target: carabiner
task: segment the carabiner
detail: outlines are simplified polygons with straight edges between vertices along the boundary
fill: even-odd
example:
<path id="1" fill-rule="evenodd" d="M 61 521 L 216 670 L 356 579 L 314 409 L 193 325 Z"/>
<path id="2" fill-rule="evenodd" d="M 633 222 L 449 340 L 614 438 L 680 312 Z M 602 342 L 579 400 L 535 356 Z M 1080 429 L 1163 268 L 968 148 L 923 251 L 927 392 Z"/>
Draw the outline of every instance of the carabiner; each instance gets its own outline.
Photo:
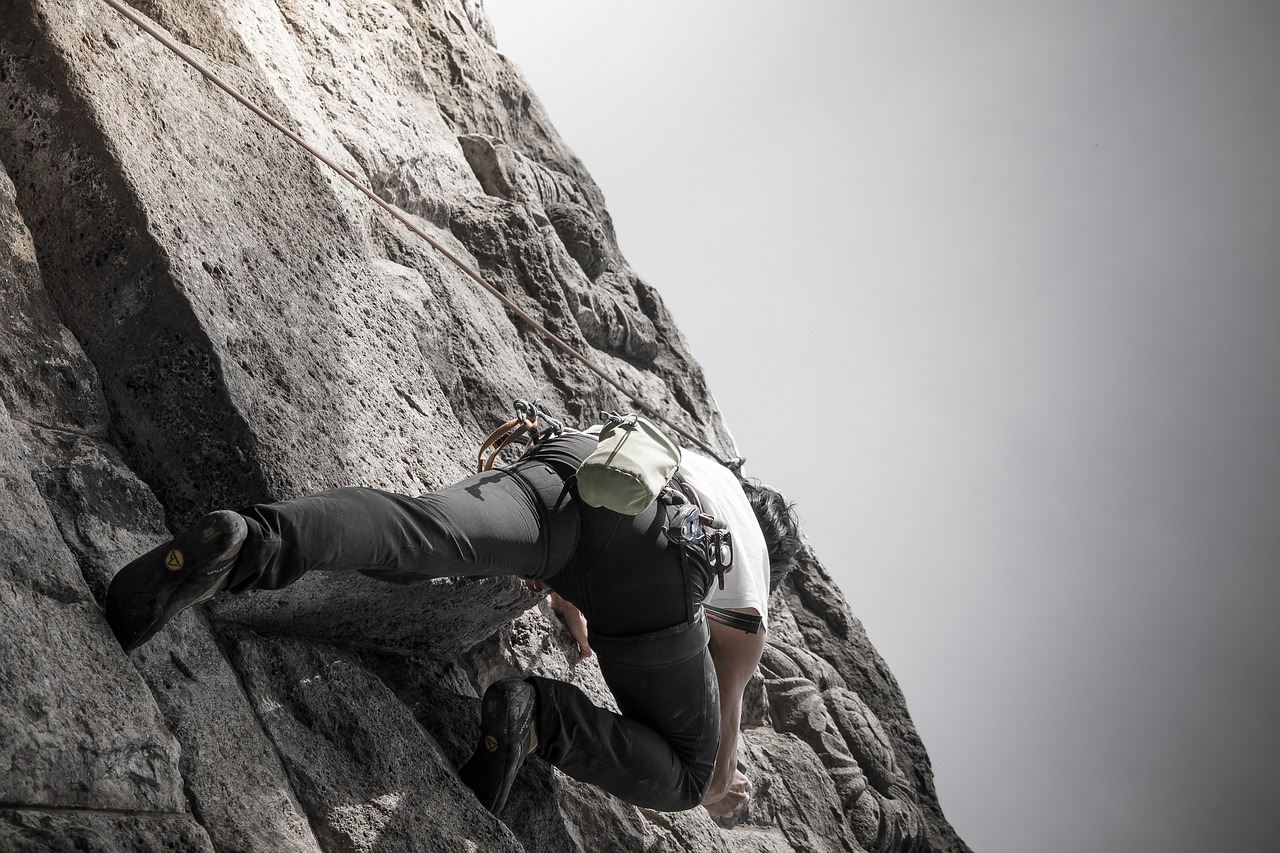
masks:
<path id="1" fill-rule="evenodd" d="M 698 544 L 704 541 L 705 535 L 698 509 L 694 504 L 683 504 L 677 509 L 667 529 L 674 532 L 680 541 L 687 544 Z"/>

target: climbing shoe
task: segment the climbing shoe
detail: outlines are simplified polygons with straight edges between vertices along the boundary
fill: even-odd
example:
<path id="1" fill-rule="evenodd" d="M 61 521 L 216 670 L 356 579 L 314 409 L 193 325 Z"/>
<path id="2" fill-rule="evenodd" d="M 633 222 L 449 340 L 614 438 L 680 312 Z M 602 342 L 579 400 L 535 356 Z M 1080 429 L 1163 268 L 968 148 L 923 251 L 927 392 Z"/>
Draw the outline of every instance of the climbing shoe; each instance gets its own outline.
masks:
<path id="1" fill-rule="evenodd" d="M 525 758 L 536 749 L 538 741 L 534 720 L 536 692 L 530 684 L 520 679 L 506 678 L 495 682 L 488 687 L 482 701 L 480 742 L 475 752 L 459 771 L 460 777 L 475 793 L 480 802 L 492 813 L 500 811 L 505 804 L 515 777 Z"/>
<path id="2" fill-rule="evenodd" d="M 125 651 L 131 651 L 144 643 L 181 611 L 210 598 L 223 587 L 240 552 L 247 534 L 247 525 L 243 517 L 234 512 L 224 510 L 211 513 L 174 539 L 134 560 L 117 573 L 110 584 L 106 600 L 106 619 Z"/>

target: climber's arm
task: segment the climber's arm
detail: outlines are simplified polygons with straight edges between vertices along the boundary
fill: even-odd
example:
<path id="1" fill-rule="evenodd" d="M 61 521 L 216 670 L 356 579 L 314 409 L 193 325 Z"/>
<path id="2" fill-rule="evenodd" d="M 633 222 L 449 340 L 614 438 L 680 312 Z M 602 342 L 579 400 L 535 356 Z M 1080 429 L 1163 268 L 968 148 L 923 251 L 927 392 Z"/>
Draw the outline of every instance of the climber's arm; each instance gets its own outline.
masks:
<path id="1" fill-rule="evenodd" d="M 737 769 L 737 752 L 744 690 L 759 664 L 765 641 L 764 628 L 752 635 L 710 620 L 709 625 L 711 636 L 710 649 L 716 672 L 720 698 L 720 746 L 712 779 L 702 803 L 713 814 L 727 815 L 748 798 L 750 784 Z M 744 609 L 740 612 L 758 615 L 756 609 Z"/>

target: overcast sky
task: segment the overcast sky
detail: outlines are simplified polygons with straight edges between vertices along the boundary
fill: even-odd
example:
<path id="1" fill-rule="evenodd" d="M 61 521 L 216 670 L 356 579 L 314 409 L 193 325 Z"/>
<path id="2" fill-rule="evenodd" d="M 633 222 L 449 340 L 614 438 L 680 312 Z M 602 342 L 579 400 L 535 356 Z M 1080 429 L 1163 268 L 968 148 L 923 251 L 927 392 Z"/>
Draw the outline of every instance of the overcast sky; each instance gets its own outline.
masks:
<path id="1" fill-rule="evenodd" d="M 783 488 L 799 503 L 808 534 L 898 678 L 933 761 L 942 806 L 958 831 L 978 853 L 1273 851 L 1280 756 L 1280 577 L 1280 5 L 1273 2 L 955 2 L 485 0 L 502 50 L 522 68 L 559 129 L 604 190 L 627 258 L 666 298 L 705 369 L 754 475 Z"/>

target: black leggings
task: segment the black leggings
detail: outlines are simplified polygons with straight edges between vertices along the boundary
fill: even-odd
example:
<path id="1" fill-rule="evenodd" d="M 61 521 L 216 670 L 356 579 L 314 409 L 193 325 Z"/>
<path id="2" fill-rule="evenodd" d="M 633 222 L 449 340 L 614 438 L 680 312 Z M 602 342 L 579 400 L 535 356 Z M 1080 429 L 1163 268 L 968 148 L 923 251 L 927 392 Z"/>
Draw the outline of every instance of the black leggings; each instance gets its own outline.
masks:
<path id="1" fill-rule="evenodd" d="M 709 573 L 666 537 L 667 509 L 659 502 L 634 518 L 585 505 L 577 496 L 572 474 L 595 440 L 573 434 L 541 444 L 509 469 L 478 474 L 438 491 L 415 498 L 372 489 L 348 488 L 242 510 L 250 531 L 228 587 L 233 591 L 282 588 L 310 570 L 358 570 L 386 580 L 404 582 L 437 577 L 515 575 L 540 579 L 582 610 L 588 621 L 592 646 L 622 715 L 600 709 L 572 684 L 539 677 L 528 678 L 538 692 L 538 754 L 571 776 L 596 785 L 630 803 L 659 810 L 683 810 L 698 805 L 710 780 L 719 740 L 719 697 L 700 608 Z"/>

